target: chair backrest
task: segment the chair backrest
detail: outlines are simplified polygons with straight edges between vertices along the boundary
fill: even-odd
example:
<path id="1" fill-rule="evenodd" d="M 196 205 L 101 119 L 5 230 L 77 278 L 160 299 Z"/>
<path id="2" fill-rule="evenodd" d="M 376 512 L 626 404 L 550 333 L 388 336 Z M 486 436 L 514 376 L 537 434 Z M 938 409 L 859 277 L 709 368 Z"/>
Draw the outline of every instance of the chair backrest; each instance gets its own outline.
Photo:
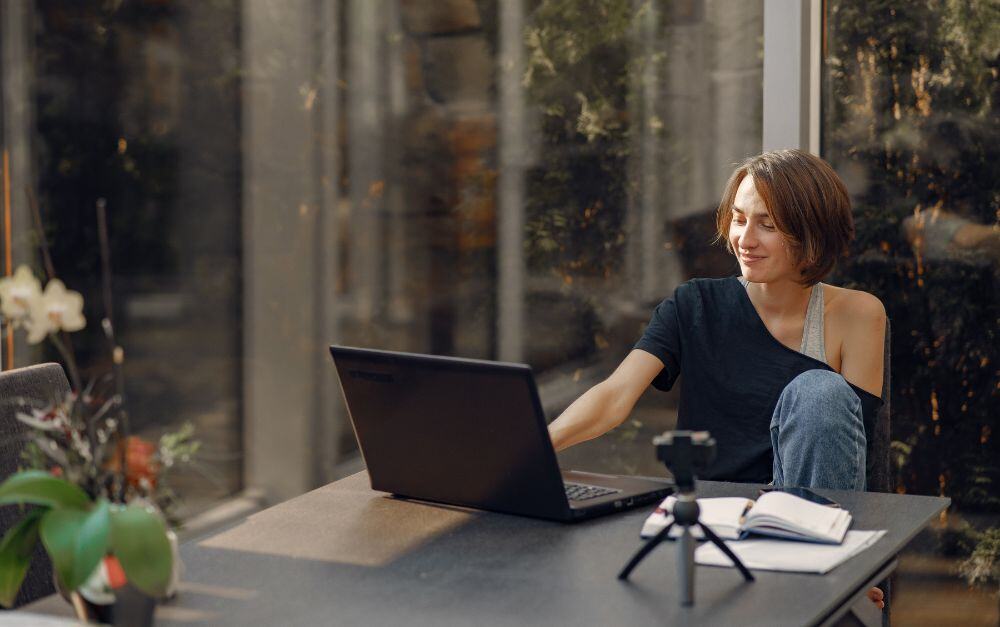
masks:
<path id="1" fill-rule="evenodd" d="M 20 468 L 21 453 L 26 443 L 25 435 L 29 428 L 16 418 L 16 412 L 24 410 L 24 401 L 36 407 L 41 407 L 62 399 L 71 388 L 62 367 L 58 364 L 49 363 L 0 372 L 0 483 Z M 50 561 L 40 542 L 35 550 L 30 567 L 17 597 L 15 606 L 19 606 L 48 595 L 55 591 Z M 0 534 L 4 534 L 23 517 L 23 513 L 18 505 L 0 506 Z"/>
<path id="2" fill-rule="evenodd" d="M 891 341 L 890 322 L 887 318 L 886 323 L 884 347 L 884 361 L 882 395 L 883 403 L 877 414 L 872 436 L 867 448 L 867 486 L 869 491 L 882 492 L 892 492 L 894 488 L 892 484 L 892 475 L 890 466 L 891 450 L 891 416 L 890 411 L 891 389 L 890 385 L 891 375 Z"/>

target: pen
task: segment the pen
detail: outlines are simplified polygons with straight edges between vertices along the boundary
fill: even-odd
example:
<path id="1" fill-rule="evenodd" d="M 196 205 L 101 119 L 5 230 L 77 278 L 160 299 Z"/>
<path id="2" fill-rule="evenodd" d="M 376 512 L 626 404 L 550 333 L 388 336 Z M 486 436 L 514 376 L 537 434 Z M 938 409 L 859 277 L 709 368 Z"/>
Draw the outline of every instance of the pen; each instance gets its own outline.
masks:
<path id="1" fill-rule="evenodd" d="M 750 511 L 754 504 L 754 501 L 748 500 L 739 518 L 739 525 L 742 526 L 745 522 L 746 514 Z"/>

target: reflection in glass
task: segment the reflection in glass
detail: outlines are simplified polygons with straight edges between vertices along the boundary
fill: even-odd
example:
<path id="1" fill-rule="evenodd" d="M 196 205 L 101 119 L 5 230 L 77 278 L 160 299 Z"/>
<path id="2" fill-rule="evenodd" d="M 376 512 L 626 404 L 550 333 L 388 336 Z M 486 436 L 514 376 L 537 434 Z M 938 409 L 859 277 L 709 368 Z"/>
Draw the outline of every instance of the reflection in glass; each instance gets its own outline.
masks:
<path id="1" fill-rule="evenodd" d="M 891 435 L 897 491 L 951 496 L 953 509 L 914 549 L 955 558 L 936 579 L 928 580 L 927 573 L 905 579 L 911 568 L 901 568 L 898 607 L 893 618 L 940 624 L 988 624 L 996 621 L 995 579 L 985 574 L 984 565 L 998 558 L 995 539 L 1000 531 L 1000 330 L 1000 70 L 1000 7 L 993 1 L 949 2 L 865 3 L 836 0 L 826 2 L 822 134 L 823 154 L 846 181 L 855 203 L 857 234 L 855 257 L 839 271 L 842 284 L 870 291 L 882 299 L 892 323 Z M 945 585 L 959 572 L 965 577 L 939 616 L 932 616 L 934 597 L 923 592 Z M 987 595 L 966 590 L 965 582 L 984 584 Z"/>
<path id="2" fill-rule="evenodd" d="M 237 2 L 185 3 L 87 3 L 48 0 L 31 3 L 32 59 L 23 69 L 30 77 L 38 197 L 57 274 L 86 297 L 88 328 L 73 336 L 87 370 L 97 373 L 110 371 L 109 356 L 97 322 L 102 316 L 96 212 L 97 199 L 106 200 L 114 277 L 114 315 L 120 341 L 126 350 L 126 397 L 134 430 L 151 440 L 191 420 L 204 444 L 201 472 L 174 476 L 175 488 L 184 495 L 188 512 L 196 511 L 242 487 L 240 403 L 240 284 L 239 159 Z"/>
<path id="3" fill-rule="evenodd" d="M 344 67 L 349 78 L 342 93 L 348 123 L 340 193 L 344 199 L 342 291 L 342 342 L 441 354 L 525 361 L 537 371 L 546 412 L 553 416 L 590 385 L 609 374 L 639 336 L 653 306 L 688 276 L 727 275 L 735 267 L 730 257 L 712 246 L 715 204 L 734 162 L 760 151 L 762 3 L 636 2 L 632 0 L 417 3 L 387 3 L 385 11 L 372 11 L 360 0 L 343 3 Z M 618 438 L 572 451 L 600 467 L 634 471 L 651 462 L 646 435 L 671 424 L 670 400 L 660 396 Z"/>
<path id="4" fill-rule="evenodd" d="M 998 391 L 1000 353 L 997 286 L 1000 260 L 1000 150 L 997 95 L 1000 60 L 995 47 L 1000 31 L 997 19 L 983 21 L 984 12 L 997 16 L 996 3 L 978 2 L 966 8 L 918 2 L 899 9 L 875 9 L 852 2 L 830 2 L 828 11 L 823 139 L 824 155 L 845 179 L 856 203 L 857 261 L 843 268 L 842 278 L 880 296 L 893 323 L 893 434 L 899 455 L 898 489 L 920 493 L 944 493 L 966 507 L 1000 507 L 1000 458 L 993 433 L 1000 418 Z"/>
<path id="5" fill-rule="evenodd" d="M 92 206 L 105 197 L 111 222 L 118 327 L 128 352 L 128 391 L 137 422 L 150 431 L 191 418 L 217 459 L 212 463 L 219 485 L 194 478 L 182 491 L 203 490 L 205 501 L 240 490 L 245 472 L 285 495 L 336 476 L 336 464 L 355 449 L 323 346 L 326 342 L 531 363 L 539 378 L 546 412 L 552 416 L 619 362 L 640 334 L 653 306 L 688 276 L 727 275 L 735 265 L 721 249 L 711 247 L 714 208 L 733 163 L 761 149 L 762 1 L 731 3 L 657 0 L 380 2 L 344 0 L 290 6 L 274 0 L 86 3 L 40 0 L 32 4 L 32 82 L 37 184 L 60 274 L 97 307 L 97 262 Z M 647 452 L 648 435 L 671 425 L 670 399 L 659 396 L 613 439 L 575 449 L 596 469 L 660 472 Z M 294 453 L 270 457 L 265 425 Z M 78 346 L 88 359 L 101 359 L 96 335 Z"/>

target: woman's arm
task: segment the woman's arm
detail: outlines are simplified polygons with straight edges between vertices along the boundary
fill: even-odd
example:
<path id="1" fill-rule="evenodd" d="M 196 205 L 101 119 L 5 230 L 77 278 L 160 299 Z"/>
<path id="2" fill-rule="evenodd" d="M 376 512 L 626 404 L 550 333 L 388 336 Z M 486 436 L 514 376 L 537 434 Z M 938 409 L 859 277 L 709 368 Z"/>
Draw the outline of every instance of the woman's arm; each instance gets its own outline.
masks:
<path id="1" fill-rule="evenodd" d="M 839 310 L 844 313 L 837 315 L 843 331 L 841 374 L 849 382 L 877 396 L 881 396 L 882 391 L 884 364 L 884 345 L 886 322 L 886 315 L 884 307 L 878 298 L 866 292 L 852 291 Z"/>
<path id="2" fill-rule="evenodd" d="M 581 442 L 598 437 L 622 423 L 629 415 L 638 399 L 664 366 L 658 358 L 642 350 L 633 349 L 609 378 L 591 388 L 574 402 L 555 420 L 548 427 L 555 449 L 559 451 Z"/>

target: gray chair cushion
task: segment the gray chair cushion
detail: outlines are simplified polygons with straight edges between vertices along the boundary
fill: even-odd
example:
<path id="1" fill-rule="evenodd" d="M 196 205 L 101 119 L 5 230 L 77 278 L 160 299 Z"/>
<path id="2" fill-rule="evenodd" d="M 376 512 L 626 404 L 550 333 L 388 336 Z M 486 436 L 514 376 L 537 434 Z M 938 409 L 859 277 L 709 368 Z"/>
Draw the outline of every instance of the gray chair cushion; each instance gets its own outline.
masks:
<path id="1" fill-rule="evenodd" d="M 5 480 L 19 469 L 21 462 L 21 453 L 26 443 L 24 436 L 29 428 L 16 419 L 16 413 L 24 404 L 18 399 L 25 399 L 35 406 L 40 407 L 63 398 L 71 388 L 60 364 L 48 363 L 13 370 L 0 373 L 0 481 Z M 40 542 L 35 550 L 30 567 L 16 600 L 16 607 L 53 593 L 54 587 L 51 563 Z M 0 505 L 0 533 L 4 534 L 23 517 L 20 505 Z"/>

